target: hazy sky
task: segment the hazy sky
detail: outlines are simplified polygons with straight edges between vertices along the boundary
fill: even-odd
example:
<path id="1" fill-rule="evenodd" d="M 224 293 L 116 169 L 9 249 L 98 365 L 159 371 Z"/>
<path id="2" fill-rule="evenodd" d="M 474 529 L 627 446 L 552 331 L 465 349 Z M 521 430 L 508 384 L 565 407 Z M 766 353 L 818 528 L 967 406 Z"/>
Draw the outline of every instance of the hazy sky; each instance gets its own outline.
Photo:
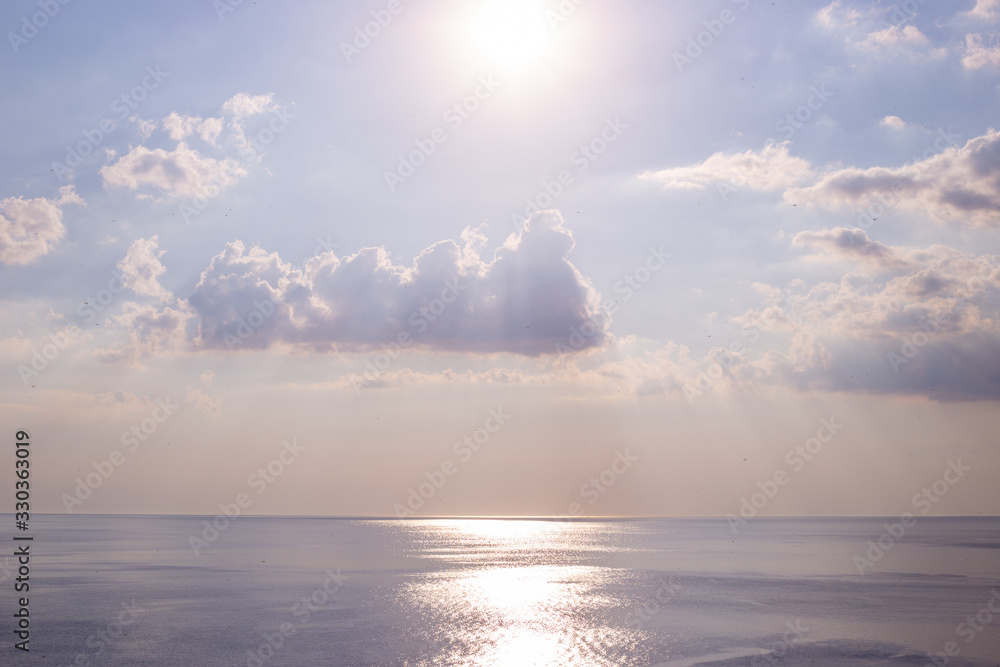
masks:
<path id="1" fill-rule="evenodd" d="M 754 503 L 761 514 L 999 514 L 1000 350 L 1000 0 L 902 2 L 465 0 L 282 3 L 227 0 L 163 3 L 16 1 L 0 8 L 3 29 L 0 191 L 0 395 L 4 433 L 31 431 L 34 510 L 55 512 L 216 513 L 241 498 L 244 512 L 277 514 L 726 515 Z"/>

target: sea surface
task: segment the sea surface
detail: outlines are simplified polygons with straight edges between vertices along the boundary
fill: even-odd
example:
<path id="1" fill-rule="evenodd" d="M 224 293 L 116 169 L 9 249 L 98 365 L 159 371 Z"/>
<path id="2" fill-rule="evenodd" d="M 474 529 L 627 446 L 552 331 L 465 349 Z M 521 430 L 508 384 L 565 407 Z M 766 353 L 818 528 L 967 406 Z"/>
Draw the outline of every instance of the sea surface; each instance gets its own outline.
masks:
<path id="1" fill-rule="evenodd" d="M 284 517 L 243 517 L 215 522 L 222 530 L 205 530 L 212 516 L 32 516 L 29 655 L 13 649 L 13 559 L 0 563 L 0 615 L 4 620 L 0 664 L 146 666 L 573 665 L 838 665 L 1000 665 L 1000 612 L 1000 567 L 1000 518 L 924 518 L 894 536 L 885 526 L 899 519 L 754 519 L 734 533 L 724 519 L 567 521 L 470 519 L 372 520 Z"/>

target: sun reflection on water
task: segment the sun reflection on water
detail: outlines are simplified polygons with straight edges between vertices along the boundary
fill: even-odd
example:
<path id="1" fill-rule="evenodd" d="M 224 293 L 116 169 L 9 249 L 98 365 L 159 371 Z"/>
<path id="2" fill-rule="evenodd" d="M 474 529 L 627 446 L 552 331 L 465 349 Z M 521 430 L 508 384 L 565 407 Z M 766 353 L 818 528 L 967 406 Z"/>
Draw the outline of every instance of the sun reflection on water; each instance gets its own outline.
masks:
<path id="1" fill-rule="evenodd" d="M 439 544 L 435 556 L 454 566 L 420 575 L 404 590 L 402 604 L 434 628 L 434 636 L 424 637 L 428 646 L 434 647 L 419 665 L 607 665 L 620 664 L 611 657 L 626 654 L 632 631 L 609 627 L 599 620 L 614 603 L 600 591 L 612 572 L 606 568 L 564 561 L 572 543 L 578 543 L 588 529 L 571 523 L 512 520 L 446 520 L 411 523 L 422 549 L 431 541 Z"/>

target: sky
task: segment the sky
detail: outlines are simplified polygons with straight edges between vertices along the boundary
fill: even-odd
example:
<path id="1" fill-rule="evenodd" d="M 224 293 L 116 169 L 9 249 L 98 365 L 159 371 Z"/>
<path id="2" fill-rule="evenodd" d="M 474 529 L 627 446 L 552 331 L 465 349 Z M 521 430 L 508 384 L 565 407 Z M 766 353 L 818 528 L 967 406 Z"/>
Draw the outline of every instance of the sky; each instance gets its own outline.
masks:
<path id="1" fill-rule="evenodd" d="M 1000 296 L 1000 0 L 861 2 L 470 0 L 275 3 L 227 0 L 156 3 L 17 0 L 3 5 L 0 196 L 0 423 L 11 442 L 19 429 L 31 434 L 33 510 L 41 512 L 394 516 L 474 515 L 590 516 L 973 515 L 1000 515 Z"/>

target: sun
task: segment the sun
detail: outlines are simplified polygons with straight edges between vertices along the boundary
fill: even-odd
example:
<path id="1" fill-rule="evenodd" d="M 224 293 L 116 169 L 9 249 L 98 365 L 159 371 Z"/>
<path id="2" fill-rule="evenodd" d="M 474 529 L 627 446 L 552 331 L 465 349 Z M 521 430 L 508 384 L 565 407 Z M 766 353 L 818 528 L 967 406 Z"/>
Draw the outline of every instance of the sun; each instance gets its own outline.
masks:
<path id="1" fill-rule="evenodd" d="M 507 74 L 514 74 L 539 65 L 550 46 L 552 31 L 542 10 L 537 3 L 526 0 L 480 0 L 472 4 L 467 35 L 472 50 L 485 66 Z"/>

